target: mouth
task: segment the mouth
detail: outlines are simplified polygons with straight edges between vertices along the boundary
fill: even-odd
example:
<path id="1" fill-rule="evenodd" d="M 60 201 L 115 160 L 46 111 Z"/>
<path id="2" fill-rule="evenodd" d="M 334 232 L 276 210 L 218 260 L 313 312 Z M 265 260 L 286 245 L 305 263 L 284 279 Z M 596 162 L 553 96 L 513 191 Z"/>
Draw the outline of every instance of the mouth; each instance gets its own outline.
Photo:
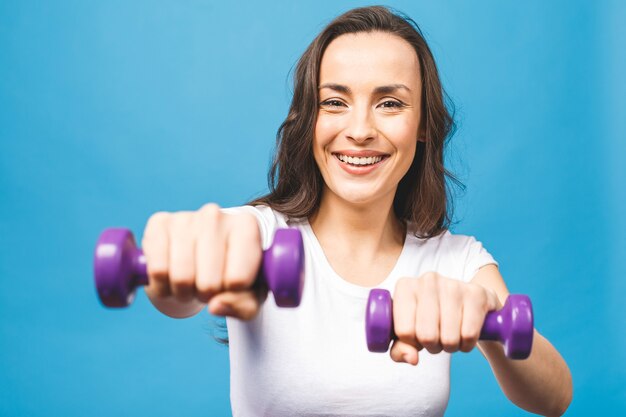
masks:
<path id="1" fill-rule="evenodd" d="M 379 164 L 384 160 L 390 155 L 372 152 L 355 154 L 351 153 L 352 154 L 338 153 L 339 152 L 331 154 L 343 164 L 348 165 L 354 167 L 366 167 L 373 166 Z"/>
<path id="2" fill-rule="evenodd" d="M 390 156 L 389 154 L 384 154 L 380 152 L 372 151 L 350 151 L 331 152 L 334 158 L 343 171 L 352 176 L 364 176 L 376 171 L 381 167 Z"/>

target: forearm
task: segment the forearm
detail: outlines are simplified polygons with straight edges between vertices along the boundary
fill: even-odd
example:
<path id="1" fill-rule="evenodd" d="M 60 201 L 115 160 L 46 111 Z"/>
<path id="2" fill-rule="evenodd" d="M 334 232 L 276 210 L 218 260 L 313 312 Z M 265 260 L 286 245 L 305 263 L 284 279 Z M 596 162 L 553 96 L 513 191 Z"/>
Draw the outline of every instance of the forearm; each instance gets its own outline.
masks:
<path id="1" fill-rule="evenodd" d="M 173 318 L 187 318 L 196 315 L 207 305 L 196 300 L 193 300 L 189 302 L 182 303 L 172 296 L 166 297 L 157 297 L 150 294 L 149 291 L 146 291 L 147 296 L 153 305 L 162 313 Z"/>
<path id="2" fill-rule="evenodd" d="M 488 361 L 500 386 L 504 393 L 513 403 L 529 412 L 547 416 L 560 416 L 565 412 L 572 399 L 572 381 L 570 372 L 565 362 L 553 346 L 535 330 L 532 350 L 528 360 L 511 360 L 506 357 L 502 346 L 497 342 L 479 342 L 478 346 L 481 351 Z"/>

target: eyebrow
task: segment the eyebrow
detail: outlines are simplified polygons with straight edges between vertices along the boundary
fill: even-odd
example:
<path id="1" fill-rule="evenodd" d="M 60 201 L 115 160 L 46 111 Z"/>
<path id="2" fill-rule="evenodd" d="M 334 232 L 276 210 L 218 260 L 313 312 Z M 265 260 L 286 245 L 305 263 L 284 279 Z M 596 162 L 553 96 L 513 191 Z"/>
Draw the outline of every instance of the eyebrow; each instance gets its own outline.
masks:
<path id="1" fill-rule="evenodd" d="M 407 90 L 410 94 L 411 90 L 406 85 L 402 84 L 393 84 L 389 85 L 380 86 L 376 87 L 373 92 L 375 94 L 387 94 L 395 92 L 396 90 L 403 89 Z M 317 87 L 320 89 L 327 88 L 346 94 L 351 94 L 351 89 L 347 86 L 339 84 L 333 83 L 325 83 Z"/>

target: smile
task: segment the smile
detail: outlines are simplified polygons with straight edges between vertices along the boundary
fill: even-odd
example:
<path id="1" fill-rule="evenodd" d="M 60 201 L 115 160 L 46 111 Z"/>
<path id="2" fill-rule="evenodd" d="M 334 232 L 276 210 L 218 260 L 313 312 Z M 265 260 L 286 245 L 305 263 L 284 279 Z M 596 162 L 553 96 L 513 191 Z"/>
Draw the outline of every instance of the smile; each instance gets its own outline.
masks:
<path id="1" fill-rule="evenodd" d="M 343 154 L 337 153 L 332 154 L 339 160 L 344 163 L 355 166 L 365 166 L 377 164 L 387 157 L 387 155 L 360 156 L 351 156 Z"/>
<path id="2" fill-rule="evenodd" d="M 359 152 L 360 154 L 356 154 L 348 155 L 344 153 L 331 153 L 335 158 L 343 170 L 352 175 L 365 175 L 375 170 L 384 163 L 384 161 L 390 156 L 387 154 L 383 154 L 376 152 L 369 151 L 367 152 Z"/>
<path id="3" fill-rule="evenodd" d="M 337 158 L 341 161 L 353 165 L 361 166 L 362 165 L 369 165 L 374 164 L 380 162 L 383 158 L 382 156 L 370 157 L 352 157 L 344 155 L 337 154 Z"/>

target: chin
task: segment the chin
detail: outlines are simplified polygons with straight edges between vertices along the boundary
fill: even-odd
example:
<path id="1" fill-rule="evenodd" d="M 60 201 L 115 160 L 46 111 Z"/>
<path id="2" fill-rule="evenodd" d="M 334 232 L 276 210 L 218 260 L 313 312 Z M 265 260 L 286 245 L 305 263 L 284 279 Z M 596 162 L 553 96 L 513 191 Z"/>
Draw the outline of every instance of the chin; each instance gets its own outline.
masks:
<path id="1" fill-rule="evenodd" d="M 374 202 L 379 201 L 384 197 L 376 193 L 374 193 L 370 186 L 370 189 L 350 190 L 343 190 L 339 191 L 336 195 L 342 200 L 350 204 L 357 205 L 366 205 L 376 203 Z"/>

